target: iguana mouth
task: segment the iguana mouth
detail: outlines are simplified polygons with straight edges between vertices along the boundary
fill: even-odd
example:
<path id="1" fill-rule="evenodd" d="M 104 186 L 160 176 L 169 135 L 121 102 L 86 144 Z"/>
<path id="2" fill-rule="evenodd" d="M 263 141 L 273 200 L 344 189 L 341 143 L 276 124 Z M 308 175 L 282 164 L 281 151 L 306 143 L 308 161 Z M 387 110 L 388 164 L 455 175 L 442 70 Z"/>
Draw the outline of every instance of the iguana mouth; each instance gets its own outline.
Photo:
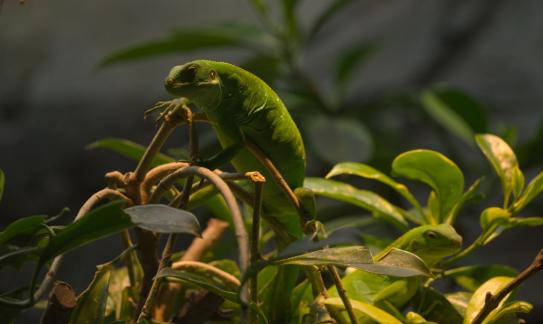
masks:
<path id="1" fill-rule="evenodd" d="M 178 82 L 173 79 L 169 78 L 165 80 L 165 86 L 172 89 L 176 89 L 190 87 L 197 87 L 214 86 L 218 84 L 218 81 L 215 80 L 211 81 L 191 82 Z"/>

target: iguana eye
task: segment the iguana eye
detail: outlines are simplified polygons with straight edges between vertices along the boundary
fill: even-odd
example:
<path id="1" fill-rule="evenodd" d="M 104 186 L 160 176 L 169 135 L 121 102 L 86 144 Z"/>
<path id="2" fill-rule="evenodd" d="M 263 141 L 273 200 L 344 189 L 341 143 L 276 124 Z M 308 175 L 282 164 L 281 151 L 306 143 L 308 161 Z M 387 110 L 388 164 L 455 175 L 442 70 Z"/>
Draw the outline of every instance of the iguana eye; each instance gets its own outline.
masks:
<path id="1" fill-rule="evenodd" d="M 209 76 L 211 79 L 215 79 L 216 77 L 216 72 L 214 71 L 210 71 Z"/>
<path id="2" fill-rule="evenodd" d="M 427 231 L 425 234 L 426 237 L 431 240 L 437 239 L 438 236 L 436 232 L 432 231 Z"/>

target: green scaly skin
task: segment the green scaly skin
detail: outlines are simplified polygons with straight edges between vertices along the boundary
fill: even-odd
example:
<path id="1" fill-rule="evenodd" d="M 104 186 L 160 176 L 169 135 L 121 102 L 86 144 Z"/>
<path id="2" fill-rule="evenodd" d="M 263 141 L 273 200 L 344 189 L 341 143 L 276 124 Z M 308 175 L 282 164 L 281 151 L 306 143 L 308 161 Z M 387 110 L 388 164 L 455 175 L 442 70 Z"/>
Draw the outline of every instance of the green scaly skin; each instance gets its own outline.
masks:
<path id="1" fill-rule="evenodd" d="M 379 275 L 359 270 L 355 270 L 343 277 L 342 282 L 349 298 L 387 308 L 391 305 L 396 308 L 400 308 L 413 297 L 421 283 L 422 278 L 414 277 L 402 279 Z M 452 255 L 461 249 L 462 238 L 448 223 L 438 225 L 427 225 L 416 227 L 405 233 L 373 258 L 377 261 L 381 260 L 392 248 L 396 248 L 412 252 L 421 258 L 430 268 L 434 266 L 445 257 Z M 332 296 L 337 296 L 337 291 L 334 287 L 329 291 Z"/>
<path id="2" fill-rule="evenodd" d="M 300 238 L 304 235 L 300 218 L 296 209 L 273 179 L 271 172 L 246 148 L 246 143 L 250 142 L 269 158 L 292 189 L 302 188 L 305 175 L 305 153 L 303 141 L 298 129 L 280 98 L 266 83 L 251 73 L 231 64 L 206 60 L 199 60 L 173 67 L 165 81 L 166 90 L 177 97 L 187 98 L 205 113 L 215 132 L 223 150 L 210 159 L 199 163 L 210 168 L 215 168 L 230 162 L 239 172 L 258 171 L 265 176 L 267 180 L 263 192 L 263 214 L 277 234 L 280 246 L 284 246 L 296 239 Z M 299 273 L 297 267 L 280 267 L 264 296 L 272 296 L 273 303 L 264 301 L 262 308 L 271 323 L 286 323 L 292 319 L 290 295 Z M 307 200 L 303 192 L 296 190 L 302 194 L 302 208 L 311 209 L 304 204 Z"/>
<path id="3" fill-rule="evenodd" d="M 303 236 L 303 231 L 297 211 L 274 181 L 270 173 L 245 146 L 246 141 L 252 142 L 273 162 L 292 189 L 302 187 L 305 174 L 305 153 L 303 141 L 298 129 L 280 98 L 266 83 L 248 71 L 227 63 L 204 60 L 199 60 L 173 67 L 165 81 L 165 88 L 173 95 L 186 98 L 203 110 L 215 131 L 223 151 L 201 164 L 211 168 L 218 167 L 229 162 L 240 172 L 251 171 L 260 171 L 267 179 L 263 192 L 264 214 L 269 218 L 277 220 L 292 238 L 299 238 Z"/>

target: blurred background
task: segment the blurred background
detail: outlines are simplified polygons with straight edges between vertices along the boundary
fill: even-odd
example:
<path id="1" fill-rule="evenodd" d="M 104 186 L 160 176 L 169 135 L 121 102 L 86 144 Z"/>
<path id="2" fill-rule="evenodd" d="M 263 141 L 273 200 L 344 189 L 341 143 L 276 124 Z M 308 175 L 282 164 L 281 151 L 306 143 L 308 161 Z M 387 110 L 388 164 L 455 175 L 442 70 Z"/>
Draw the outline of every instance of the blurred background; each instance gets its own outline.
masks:
<path id="1" fill-rule="evenodd" d="M 432 148 L 450 157 L 464 171 L 467 186 L 484 173 L 483 193 L 493 199 L 500 199 L 499 182 L 471 138 L 474 133 L 489 132 L 503 137 L 515 150 L 528 181 L 543 169 L 543 66 L 540 61 L 543 56 L 543 1 L 475 0 L 290 1 L 292 8 L 282 9 L 272 0 L 267 12 L 253 0 L 153 1 L 152 5 L 144 1 L 28 1 L 23 5 L 11 0 L 4 0 L 0 13 L 0 168 L 6 172 L 6 190 L 0 208 L 1 227 L 19 217 L 37 214 L 55 215 L 65 206 L 76 212 L 89 195 L 105 186 L 103 175 L 110 170 L 131 171 L 136 162 L 104 149 L 88 149 L 89 144 L 105 138 L 124 138 L 146 146 L 156 129 L 152 121 L 143 121 L 143 112 L 159 100 L 170 99 L 161 83 L 171 67 L 198 58 L 226 61 L 246 67 L 274 86 L 286 103 L 303 132 L 308 154 L 308 174 L 323 177 L 333 164 L 342 161 L 361 161 L 388 173 L 394 156 L 413 148 Z M 502 263 L 522 270 L 542 246 L 542 228 L 514 229 L 465 260 L 482 263 Z M 115 238 L 70 253 L 60 276 L 80 292 L 91 279 L 95 265 L 107 261 L 119 253 L 120 245 Z M 543 318 L 542 275 L 520 289 L 519 298 L 535 304 L 530 319 Z M 485 206 L 474 204 L 460 216 L 460 229 L 469 242 L 479 231 L 478 216 Z M 182 159 L 187 133 L 180 129 L 168 142 L 168 153 Z M 203 126 L 200 140 L 206 154 L 218 148 L 212 134 Z M 543 216 L 543 200 L 540 196 L 525 213 L 531 216 Z M 387 189 L 371 184 L 362 184 L 387 196 Z M 286 33 L 278 35 L 276 26 L 285 26 Z M 325 210 L 322 218 L 333 217 Z"/>

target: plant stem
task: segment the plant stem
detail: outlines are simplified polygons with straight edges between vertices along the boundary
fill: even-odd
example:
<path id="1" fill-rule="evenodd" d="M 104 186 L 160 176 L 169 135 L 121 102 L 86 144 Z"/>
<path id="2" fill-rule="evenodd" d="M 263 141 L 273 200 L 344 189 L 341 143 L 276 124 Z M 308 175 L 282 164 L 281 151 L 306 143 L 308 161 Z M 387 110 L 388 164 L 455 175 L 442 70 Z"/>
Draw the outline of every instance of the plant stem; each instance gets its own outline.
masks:
<path id="1" fill-rule="evenodd" d="M 541 249 L 532 262 L 528 267 L 519 274 L 496 294 L 494 296 L 488 291 L 485 297 L 485 304 L 481 310 L 473 320 L 472 324 L 478 324 L 482 323 L 485 318 L 489 315 L 491 311 L 495 309 L 506 296 L 510 294 L 513 290 L 534 274 L 539 271 L 543 268 L 543 249 Z"/>
<path id="2" fill-rule="evenodd" d="M 339 295 L 344 305 L 352 324 L 359 324 L 358 318 L 356 316 L 352 307 L 352 304 L 347 296 L 346 291 L 342 284 L 341 279 L 337 270 L 335 266 L 329 266 L 327 267 L 332 276 L 332 278 L 337 289 Z"/>
<path id="3" fill-rule="evenodd" d="M 260 235 L 260 220 L 262 205 L 262 200 L 263 182 L 255 182 L 254 187 L 253 220 L 252 226 L 251 245 L 251 253 L 250 266 L 254 266 L 260 259 L 259 249 Z M 256 306 L 259 304 L 258 297 L 258 271 L 250 281 L 250 303 Z M 249 310 L 249 323 L 254 324 L 258 324 L 258 315 L 256 311 Z"/>

